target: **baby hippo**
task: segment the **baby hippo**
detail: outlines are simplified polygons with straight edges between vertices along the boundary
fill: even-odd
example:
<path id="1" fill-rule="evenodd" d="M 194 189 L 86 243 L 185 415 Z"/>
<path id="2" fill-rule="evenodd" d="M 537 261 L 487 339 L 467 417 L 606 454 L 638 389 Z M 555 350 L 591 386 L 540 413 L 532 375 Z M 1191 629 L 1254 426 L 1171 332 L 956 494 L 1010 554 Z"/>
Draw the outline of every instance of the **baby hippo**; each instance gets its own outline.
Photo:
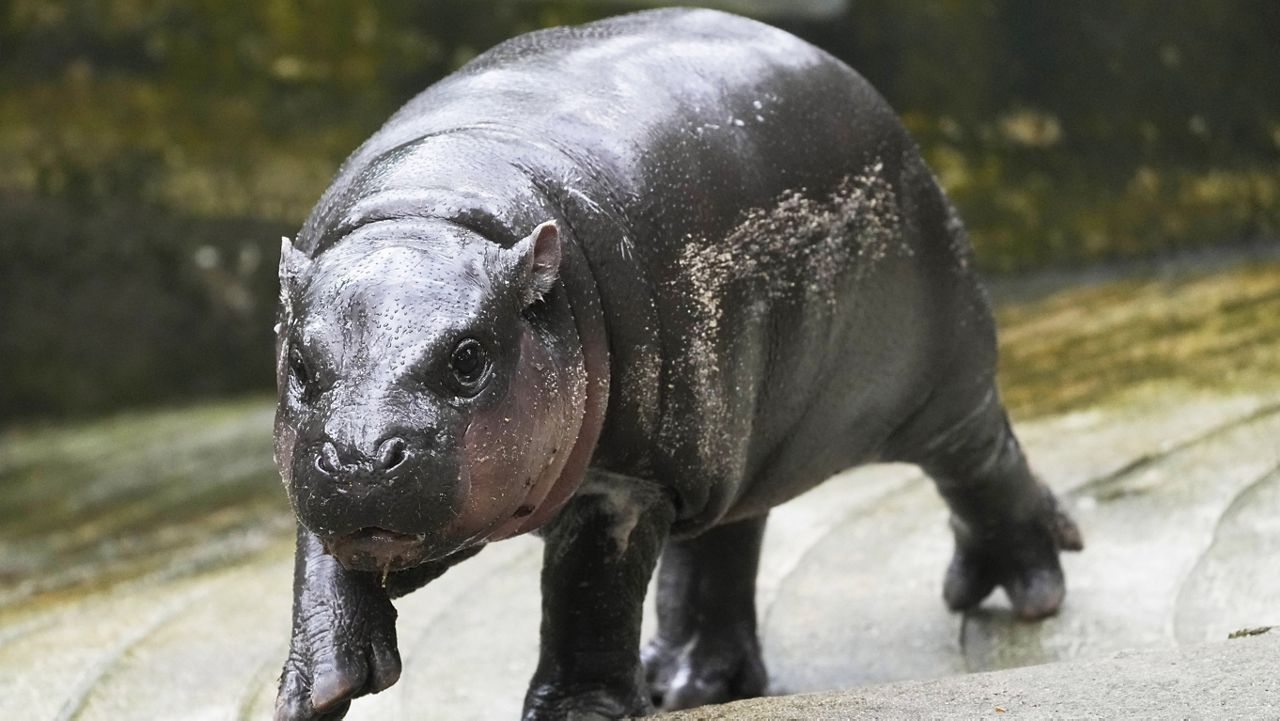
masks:
<path id="1" fill-rule="evenodd" d="M 887 103 L 854 71 L 814 46 L 763 24 L 707 10 L 660 10 L 524 35 L 493 48 L 409 102 L 347 160 L 294 241 L 282 244 L 276 459 L 298 520 L 292 646 L 280 682 L 277 719 L 336 719 L 354 698 L 395 684 L 401 671 L 391 599 L 420 587 L 491 542 L 534 531 L 545 539 L 541 657 L 523 706 L 525 719 L 614 718 L 760 695 L 768 685 L 755 629 L 755 572 L 768 511 L 850 466 L 879 461 L 915 462 L 932 476 L 950 508 L 956 544 L 942 593 L 951 609 L 972 608 L 1000 585 L 1022 618 L 1054 614 L 1065 594 L 1058 552 L 1081 547 L 1080 533 L 1029 469 L 996 392 L 994 326 L 962 226 Z M 658 635 L 640 651 L 641 600 L 660 556 Z"/>

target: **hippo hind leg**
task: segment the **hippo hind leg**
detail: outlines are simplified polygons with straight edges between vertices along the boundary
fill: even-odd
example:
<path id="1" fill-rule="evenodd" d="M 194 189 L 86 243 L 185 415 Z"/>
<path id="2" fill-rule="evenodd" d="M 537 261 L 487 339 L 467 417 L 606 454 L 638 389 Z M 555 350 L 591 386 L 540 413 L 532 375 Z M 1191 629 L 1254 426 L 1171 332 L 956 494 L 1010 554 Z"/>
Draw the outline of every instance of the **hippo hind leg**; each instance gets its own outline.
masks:
<path id="1" fill-rule="evenodd" d="M 668 542 L 662 557 L 657 588 L 658 633 L 642 653 L 646 676 L 655 706 L 672 710 L 759 696 L 765 692 L 768 677 L 761 657 L 755 609 L 755 587 L 761 543 L 767 515 L 718 526 L 692 539 Z"/>
<path id="2" fill-rule="evenodd" d="M 1018 616 L 1030 620 L 1052 615 L 1058 610 L 1065 594 L 1065 582 L 1058 555 L 1061 550 L 1075 551 L 1084 547 L 1079 529 L 1058 504 L 1051 490 L 1033 476 L 995 389 L 990 387 L 960 420 L 935 427 L 925 438 L 916 438 L 917 453 L 905 459 L 918 463 L 933 479 L 950 508 L 956 547 L 944 580 L 944 600 L 954 611 L 975 607 L 998 586 L 1004 588 Z"/>

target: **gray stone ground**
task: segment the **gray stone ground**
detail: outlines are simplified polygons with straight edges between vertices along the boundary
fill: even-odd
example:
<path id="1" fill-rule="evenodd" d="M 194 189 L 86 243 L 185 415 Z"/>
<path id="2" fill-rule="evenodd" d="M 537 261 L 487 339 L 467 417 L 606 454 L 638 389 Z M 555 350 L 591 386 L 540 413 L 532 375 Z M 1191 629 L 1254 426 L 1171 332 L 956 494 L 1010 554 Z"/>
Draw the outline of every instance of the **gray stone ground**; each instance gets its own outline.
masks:
<path id="1" fill-rule="evenodd" d="M 985 672 L 930 681 L 900 682 L 858 688 L 850 691 L 795 695 L 754 700 L 669 715 L 670 721 L 718 721 L 724 719 L 751 721 L 786 719 L 811 720 L 954 717 L 959 718 L 1167 718 L 1171 719 L 1280 718 L 1280 632 L 1259 637 L 1209 644 L 1183 649 L 1121 652 L 1099 660 L 1056 663 L 997 672 Z"/>
<path id="2" fill-rule="evenodd" d="M 1279 717 L 1280 640 L 1273 634 L 1225 642 L 1237 628 L 1280 624 L 1280 338 L 1280 266 L 1272 264 L 1198 276 L 1112 281 L 1002 305 L 1008 396 L 1024 443 L 1038 471 L 1064 498 L 1086 532 L 1087 552 L 1065 558 L 1070 592 L 1063 613 L 1038 625 L 1013 621 L 1000 594 L 971 615 L 948 614 L 940 600 L 940 580 L 950 549 L 945 510 L 927 481 L 911 466 L 876 466 L 848 472 L 774 512 L 767 535 L 758 595 L 763 643 L 776 694 L 852 689 L 842 693 L 772 698 L 695 712 L 683 718 L 821 718 L 1014 715 L 1049 716 Z M 289 626 L 290 519 L 269 459 L 270 400 L 259 398 L 0 434 L 0 719 L 268 719 Z M 521 538 L 497 544 L 399 605 L 404 675 L 391 691 L 355 703 L 351 719 L 514 719 L 537 654 L 539 541 Z"/>

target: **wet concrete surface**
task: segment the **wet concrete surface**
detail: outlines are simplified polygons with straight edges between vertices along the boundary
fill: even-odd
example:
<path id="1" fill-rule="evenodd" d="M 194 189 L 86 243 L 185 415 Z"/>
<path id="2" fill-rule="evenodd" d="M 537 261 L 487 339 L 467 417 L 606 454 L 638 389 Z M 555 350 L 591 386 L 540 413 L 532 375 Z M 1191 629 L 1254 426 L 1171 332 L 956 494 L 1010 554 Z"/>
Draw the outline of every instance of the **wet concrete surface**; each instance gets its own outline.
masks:
<path id="1" fill-rule="evenodd" d="M 1274 637 L 1223 642 L 1235 629 L 1280 623 L 1280 265 L 1264 264 L 1161 277 L 1113 280 L 1002 304 L 1005 391 L 1034 467 L 1064 498 L 1085 532 L 1087 550 L 1065 559 L 1069 590 L 1063 613 L 1038 625 L 1015 622 L 1001 593 L 970 615 L 948 614 L 940 599 L 942 572 L 951 551 L 945 509 L 926 479 L 910 466 L 877 466 L 846 473 L 772 513 L 758 588 L 762 639 L 776 694 L 857 688 L 836 696 L 771 699 L 731 711 L 736 717 L 827 718 L 1004 713 L 1074 716 L 1157 714 L 1275 716 L 1276 686 L 1257 677 L 1280 663 Z M 253 398 L 46 428 L 9 430 L 0 436 L 0 719 L 268 719 L 289 629 L 291 520 L 270 461 L 270 399 Z M 514 719 L 537 656 L 539 541 L 520 538 L 494 545 L 423 590 L 398 602 L 404 675 L 391 691 L 356 702 L 349 719 Z M 1216 696 L 1202 686 L 1213 673 L 1230 675 Z M 1273 704 L 1189 707 L 1195 692 L 1205 701 Z"/>

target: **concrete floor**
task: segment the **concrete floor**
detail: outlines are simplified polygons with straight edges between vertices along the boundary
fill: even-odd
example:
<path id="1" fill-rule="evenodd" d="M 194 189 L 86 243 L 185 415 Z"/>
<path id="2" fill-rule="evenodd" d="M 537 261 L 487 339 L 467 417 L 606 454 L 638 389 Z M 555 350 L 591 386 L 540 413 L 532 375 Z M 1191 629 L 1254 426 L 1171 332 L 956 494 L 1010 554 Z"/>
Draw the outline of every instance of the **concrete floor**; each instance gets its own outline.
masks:
<path id="1" fill-rule="evenodd" d="M 1251 686 L 1235 696 L 1264 705 L 1230 707 L 1231 715 L 1276 715 L 1275 667 L 1280 658 L 1273 636 L 1218 645 L 1235 629 L 1280 624 L 1280 384 L 1275 333 L 1240 339 L 1239 308 L 1280 319 L 1280 265 L 1189 278 L 1115 282 L 1001 307 L 1017 429 L 1038 472 L 1061 494 L 1085 532 L 1087 551 L 1065 558 L 1069 590 L 1063 613 L 1038 625 L 1014 622 L 1001 595 L 973 614 L 949 614 L 940 600 L 941 576 L 950 552 L 945 510 L 928 482 L 911 466 L 878 466 L 848 472 L 772 513 L 758 588 L 762 639 L 776 694 L 876 686 L 833 696 L 766 701 L 689 717 L 820 718 L 1021 712 L 1033 715 L 1085 715 L 1096 690 L 1097 715 L 1132 715 L 1143 710 L 1199 717 L 1185 692 L 1215 669 Z M 0 446 L 0 719 L 268 719 L 289 629 L 290 519 L 269 465 L 270 401 L 251 399 L 202 407 L 137 414 L 67 427 L 8 431 Z M 399 603 L 403 677 L 389 692 L 355 702 L 349 719 L 515 719 L 537 655 L 539 541 L 520 537 L 494 546 Z M 1125 368 L 1137 355 L 1180 356 L 1190 343 L 1221 363 L 1222 347 L 1248 361 L 1206 378 L 1161 375 L 1161 368 L 1118 376 L 1097 395 L 1082 367 Z M 1083 359 L 1036 349 L 1082 315 L 1099 343 L 1131 324 L 1168 323 L 1169 330 Z M 1061 661 L 1072 664 L 988 675 L 960 675 Z M 1237 648 L 1272 663 L 1227 664 Z M 1187 329 L 1187 314 L 1202 313 L 1208 328 Z M 1153 282 L 1167 312 L 1151 314 Z M 1143 671 L 1166 661 L 1175 665 L 1158 673 Z M 1115 654 L 1149 650 L 1129 662 Z"/>
<path id="2" fill-rule="evenodd" d="M 764 698 L 667 715 L 669 721 L 777 721 L 784 718 L 799 721 L 900 718 L 1070 718 L 1074 719 L 1149 718 L 1207 719 L 1272 719 L 1280 717 L 1280 633 L 1266 634 L 1184 648 L 1121 652 L 1102 659 L 1062 662 L 1010 670 L 947 677 L 939 680 L 889 683 L 843 691 Z"/>

